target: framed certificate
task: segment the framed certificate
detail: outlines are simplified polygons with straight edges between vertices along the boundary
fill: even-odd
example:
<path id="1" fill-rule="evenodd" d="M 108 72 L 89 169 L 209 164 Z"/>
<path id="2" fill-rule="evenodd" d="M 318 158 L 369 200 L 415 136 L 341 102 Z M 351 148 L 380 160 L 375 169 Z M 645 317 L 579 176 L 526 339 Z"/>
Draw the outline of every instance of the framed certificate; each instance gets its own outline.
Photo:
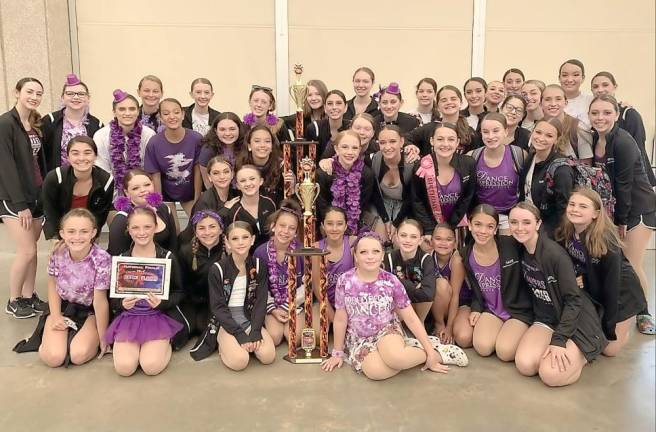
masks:
<path id="1" fill-rule="evenodd" d="M 168 300 L 170 279 L 171 263 L 171 259 L 114 256 L 112 259 L 112 268 L 110 290 L 110 297 L 115 298 L 137 297 L 142 298 L 146 298 L 149 292 L 164 300 Z"/>

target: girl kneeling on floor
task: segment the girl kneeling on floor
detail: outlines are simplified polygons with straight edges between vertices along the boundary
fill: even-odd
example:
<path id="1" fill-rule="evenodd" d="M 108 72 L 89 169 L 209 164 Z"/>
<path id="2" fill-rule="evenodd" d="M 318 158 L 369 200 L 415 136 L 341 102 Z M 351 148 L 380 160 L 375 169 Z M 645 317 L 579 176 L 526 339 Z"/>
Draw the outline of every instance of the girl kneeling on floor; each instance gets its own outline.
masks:
<path id="1" fill-rule="evenodd" d="M 449 370 L 447 364 L 456 364 L 460 366 L 466 366 L 468 362 L 466 355 L 460 348 L 452 345 L 438 345 L 434 347 L 427 335 L 422 323 L 412 308 L 410 300 L 403 286 L 395 276 L 383 270 L 381 266 L 384 256 L 384 248 L 382 240 L 374 233 L 369 232 L 360 235 L 354 246 L 355 268 L 346 272 L 338 279 L 335 298 L 334 345 L 330 358 L 321 365 L 324 370 L 329 371 L 341 366 L 346 359 L 357 372 L 363 372 L 369 379 L 380 380 L 389 378 L 404 370 L 425 363 L 424 369 L 445 373 Z M 402 320 L 418 339 L 408 341 L 414 346 L 406 346 L 400 320 Z"/>
<path id="2" fill-rule="evenodd" d="M 217 337 L 221 359 L 225 366 L 236 371 L 247 368 L 251 352 L 264 364 L 271 364 L 275 359 L 275 345 L 270 335 L 263 326 L 266 314 L 268 291 L 267 268 L 261 260 L 250 255 L 249 251 L 255 239 L 251 226 L 247 222 L 236 221 L 226 229 L 226 242 L 231 251 L 230 255 L 213 264 L 209 273 L 210 308 L 220 327 Z"/>
<path id="3" fill-rule="evenodd" d="M 467 282 L 474 294 L 471 305 L 470 321 L 473 346 L 477 353 L 483 356 L 489 356 L 495 352 L 498 358 L 504 361 L 513 361 L 520 339 L 531 323 L 533 315 L 530 295 L 525 288 L 521 273 L 518 246 L 515 240 L 508 236 L 497 236 L 499 216 L 494 207 L 488 204 L 478 204 L 469 215 L 469 228 L 475 241 L 465 246 L 462 254 Z"/>
<path id="4" fill-rule="evenodd" d="M 80 208 L 69 211 L 62 219 L 59 234 L 62 240 L 54 247 L 48 266 L 48 299 L 51 312 L 45 322 L 41 344 L 39 348 L 39 357 L 48 367 L 57 367 L 69 362 L 78 365 L 88 362 L 96 356 L 100 345 L 101 356 L 107 351 L 107 345 L 103 339 L 107 327 L 109 314 L 107 292 L 110 282 L 111 256 L 94 243 L 97 231 L 96 218 L 89 210 Z"/>
<path id="5" fill-rule="evenodd" d="M 607 344 L 596 309 L 587 294 L 578 287 L 571 259 L 563 248 L 540 231 L 541 220 L 539 210 L 531 203 L 523 202 L 516 205 L 511 211 L 509 217 L 512 236 L 524 246 L 521 256 L 521 269 L 532 299 L 535 321 L 523 336 L 518 346 L 515 361 L 516 367 L 522 375 L 529 376 L 539 374 L 541 380 L 548 386 L 563 386 L 572 384 L 578 380 L 584 366 L 598 356 Z"/>
<path id="6" fill-rule="evenodd" d="M 172 350 L 171 341 L 176 334 L 182 330 L 187 321 L 177 307 L 183 296 L 178 263 L 173 254 L 157 245 L 153 240 L 157 226 L 157 215 L 151 207 L 137 207 L 128 209 L 126 205 L 115 202 L 116 209 L 127 212 L 127 222 L 128 232 L 133 242 L 132 247 L 121 256 L 148 258 L 162 258 L 172 260 L 168 301 L 149 293 L 146 299 L 131 297 L 120 299 L 112 299 L 112 308 L 120 313 L 114 319 L 107 330 L 105 337 L 107 343 L 113 344 L 113 354 L 115 370 L 120 376 L 131 376 L 140 365 L 146 375 L 156 375 L 162 372 L 169 363 Z M 171 313 L 178 317 L 180 321 L 169 317 L 166 313 Z"/>
<path id="7" fill-rule="evenodd" d="M 586 291 L 597 304 L 602 306 L 601 322 L 604 333 L 609 343 L 602 353 L 607 356 L 616 356 L 628 341 L 635 316 L 648 306 L 638 276 L 622 251 L 622 242 L 619 237 L 617 228 L 604 210 L 602 200 L 598 193 L 588 188 L 579 188 L 570 196 L 565 216 L 556 232 L 556 239 L 567 251 L 574 264 L 578 286 Z"/>
<path id="8" fill-rule="evenodd" d="M 472 331 L 469 323 L 470 307 L 473 295 L 472 291 L 464 281 L 465 272 L 462 258 L 456 250 L 456 233 L 448 223 L 437 224 L 433 231 L 432 238 L 434 269 L 434 273 L 437 278 L 436 285 L 436 297 L 431 310 L 435 323 L 435 334 L 442 343 L 450 344 L 454 343 L 462 347 L 472 347 Z"/>

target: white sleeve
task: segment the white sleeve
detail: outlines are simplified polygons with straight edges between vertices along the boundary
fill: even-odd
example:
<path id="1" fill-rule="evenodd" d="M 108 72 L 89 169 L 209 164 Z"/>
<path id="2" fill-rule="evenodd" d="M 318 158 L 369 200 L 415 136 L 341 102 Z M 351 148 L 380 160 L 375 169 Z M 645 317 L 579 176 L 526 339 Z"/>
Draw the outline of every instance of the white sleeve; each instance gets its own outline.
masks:
<path id="1" fill-rule="evenodd" d="M 95 163 L 95 165 L 101 168 L 107 172 L 112 174 L 111 165 L 111 160 L 109 152 L 109 126 L 105 126 L 97 131 L 94 135 L 93 139 L 96 144 L 98 153 Z"/>

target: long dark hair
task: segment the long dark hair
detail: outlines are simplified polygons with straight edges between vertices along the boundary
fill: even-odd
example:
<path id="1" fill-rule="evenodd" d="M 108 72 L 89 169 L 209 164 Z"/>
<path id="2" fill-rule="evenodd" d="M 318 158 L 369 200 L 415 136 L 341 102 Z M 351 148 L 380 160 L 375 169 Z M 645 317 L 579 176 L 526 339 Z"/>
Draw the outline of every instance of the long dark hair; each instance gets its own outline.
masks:
<path id="1" fill-rule="evenodd" d="M 225 120 L 233 121 L 237 125 L 238 131 L 238 137 L 233 146 L 233 154 L 238 155 L 243 151 L 244 145 L 245 127 L 239 116 L 232 112 L 223 112 L 216 117 L 212 123 L 210 128 L 206 134 L 202 139 L 203 144 L 214 151 L 218 155 L 224 155 L 225 144 L 221 142 L 217 134 L 216 129 L 220 121 Z"/>
<path id="2" fill-rule="evenodd" d="M 281 180 L 282 176 L 281 160 L 282 160 L 280 145 L 278 139 L 269 127 L 265 125 L 255 124 L 247 133 L 244 139 L 245 143 L 250 144 L 251 138 L 256 131 L 266 131 L 271 137 L 272 150 L 267 163 L 268 169 L 262 172 L 263 182 L 263 188 L 270 191 L 274 191 L 277 187 Z M 252 152 L 245 145 L 241 152 L 237 158 L 237 170 L 244 165 L 248 164 L 257 166 L 252 157 Z"/>

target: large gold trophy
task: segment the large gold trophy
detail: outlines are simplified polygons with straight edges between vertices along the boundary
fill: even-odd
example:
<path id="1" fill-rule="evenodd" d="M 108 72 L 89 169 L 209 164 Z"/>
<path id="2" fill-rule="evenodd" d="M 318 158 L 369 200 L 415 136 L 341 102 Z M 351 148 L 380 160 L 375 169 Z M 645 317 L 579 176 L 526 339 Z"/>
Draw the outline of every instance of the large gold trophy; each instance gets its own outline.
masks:
<path id="1" fill-rule="evenodd" d="M 288 353 L 284 358 L 292 363 L 319 363 L 328 356 L 328 336 L 326 278 L 325 262 L 324 258 L 329 252 L 314 247 L 315 231 L 314 205 L 319 193 L 319 185 L 315 182 L 316 162 L 316 142 L 303 141 L 303 108 L 307 94 L 307 87 L 301 77 L 303 66 L 299 64 L 294 66 L 295 79 L 290 88 L 290 93 L 296 105 L 296 123 L 295 132 L 296 140 L 283 142 L 283 169 L 285 173 L 291 172 L 292 159 L 291 146 L 296 148 L 295 162 L 297 183 L 295 188 L 286 183 L 284 191 L 285 199 L 294 193 L 303 207 L 303 247 L 287 253 L 290 258 L 288 262 L 288 302 L 290 314 L 289 325 Z M 305 325 L 301 333 L 301 348 L 296 350 L 296 327 L 297 323 L 296 308 L 296 257 L 303 257 L 304 263 L 303 284 L 305 288 L 305 299 L 304 303 Z M 316 349 L 316 336 L 312 324 L 312 308 L 313 292 L 311 286 L 312 256 L 320 256 L 320 285 L 319 289 L 320 315 L 319 349 Z"/>

